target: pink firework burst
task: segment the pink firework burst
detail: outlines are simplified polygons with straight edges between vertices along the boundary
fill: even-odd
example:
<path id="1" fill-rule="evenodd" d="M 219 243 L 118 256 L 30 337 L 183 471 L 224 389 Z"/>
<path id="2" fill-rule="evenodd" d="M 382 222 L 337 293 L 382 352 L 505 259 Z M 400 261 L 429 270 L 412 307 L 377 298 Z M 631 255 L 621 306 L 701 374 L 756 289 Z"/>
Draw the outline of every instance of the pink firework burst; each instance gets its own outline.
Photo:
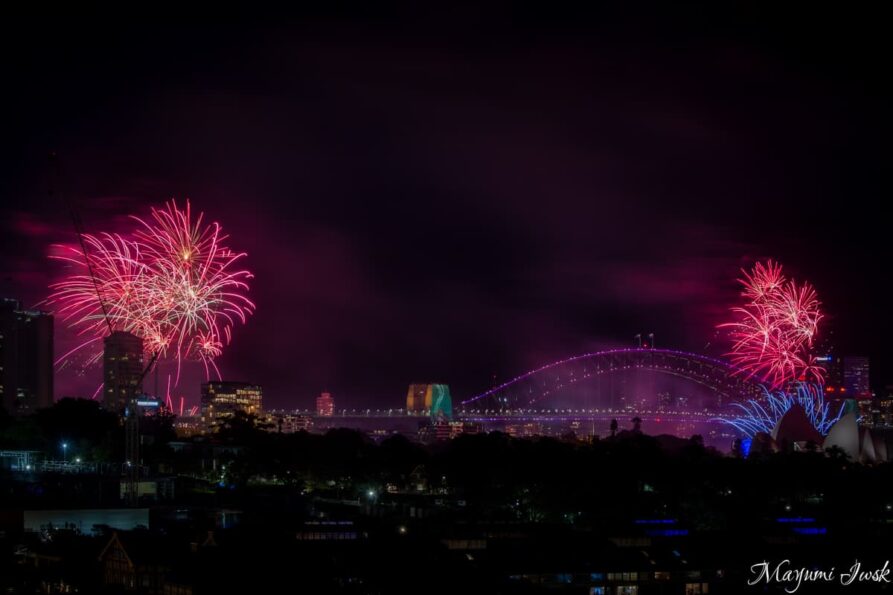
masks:
<path id="1" fill-rule="evenodd" d="M 51 286 L 52 293 L 46 302 L 86 340 L 74 350 L 98 341 L 112 329 L 130 332 L 142 338 L 149 353 L 176 360 L 178 372 L 184 358 L 204 362 L 207 376 L 216 367 L 214 362 L 231 340 L 233 325 L 245 322 L 256 306 L 247 296 L 252 273 L 239 267 L 239 262 L 246 254 L 233 252 L 224 244 L 228 238 L 217 223 L 203 224 L 203 213 L 193 219 L 189 201 L 182 211 L 172 199 L 161 209 L 153 208 L 149 219 L 133 217 L 137 224 L 136 232 L 127 237 L 117 234 L 83 235 L 86 252 L 74 247 L 61 247 L 61 252 L 52 257 L 66 262 L 77 271 Z"/>
<path id="2" fill-rule="evenodd" d="M 730 329 L 733 344 L 730 358 L 745 373 L 762 381 L 774 389 L 782 387 L 791 381 L 823 381 L 823 371 L 810 353 L 822 317 L 819 300 L 813 287 L 807 283 L 799 284 L 784 277 L 781 265 L 770 260 L 765 264 L 757 263 L 751 271 L 742 271 L 742 295 L 746 303 L 732 309 L 737 320 L 719 326 Z"/>

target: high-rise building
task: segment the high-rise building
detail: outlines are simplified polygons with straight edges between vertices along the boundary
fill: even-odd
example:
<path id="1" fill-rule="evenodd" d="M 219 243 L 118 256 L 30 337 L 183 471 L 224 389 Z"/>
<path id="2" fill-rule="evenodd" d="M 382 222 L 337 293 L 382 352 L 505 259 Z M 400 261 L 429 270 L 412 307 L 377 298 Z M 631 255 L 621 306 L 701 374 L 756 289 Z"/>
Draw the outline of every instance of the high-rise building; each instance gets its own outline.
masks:
<path id="1" fill-rule="evenodd" d="M 23 309 L 18 301 L 4 298 L 0 303 L 0 403 L 11 415 L 26 415 L 53 404 L 53 316 L 45 312 Z"/>
<path id="2" fill-rule="evenodd" d="M 863 399 L 871 397 L 871 391 L 869 373 L 869 358 L 862 356 L 847 356 L 843 358 L 843 381 L 845 390 L 845 394 L 848 398 Z"/>
<path id="3" fill-rule="evenodd" d="M 114 331 L 104 339 L 103 369 L 104 375 L 103 398 L 104 406 L 110 411 L 123 412 L 129 400 L 142 392 L 142 381 L 144 370 L 144 355 L 142 339 L 130 333 L 122 331 Z"/>
<path id="4" fill-rule="evenodd" d="M 815 358 L 816 364 L 823 369 L 823 378 L 826 394 L 832 398 L 847 398 L 843 375 L 843 359 L 832 354 L 824 355 Z"/>
<path id="5" fill-rule="evenodd" d="M 334 400 L 330 393 L 324 391 L 316 400 L 316 411 L 318 416 L 323 416 L 328 417 L 334 415 Z"/>
<path id="6" fill-rule="evenodd" d="M 258 385 L 245 382 L 223 381 L 213 381 L 201 384 L 201 404 L 202 422 L 207 423 L 212 423 L 221 417 L 240 411 L 258 416 L 262 414 L 262 401 L 263 397 L 262 388 Z"/>
<path id="7" fill-rule="evenodd" d="M 888 385 L 885 389 L 884 393 L 886 396 L 878 398 L 876 404 L 876 417 L 873 419 L 874 427 L 893 428 L 893 386 Z"/>
<path id="8" fill-rule="evenodd" d="M 441 417 L 449 419 L 452 417 L 452 404 L 449 386 L 445 384 L 422 384 L 416 383 L 410 385 L 407 396 L 407 403 L 406 408 L 408 412 L 426 412 L 432 417 Z"/>

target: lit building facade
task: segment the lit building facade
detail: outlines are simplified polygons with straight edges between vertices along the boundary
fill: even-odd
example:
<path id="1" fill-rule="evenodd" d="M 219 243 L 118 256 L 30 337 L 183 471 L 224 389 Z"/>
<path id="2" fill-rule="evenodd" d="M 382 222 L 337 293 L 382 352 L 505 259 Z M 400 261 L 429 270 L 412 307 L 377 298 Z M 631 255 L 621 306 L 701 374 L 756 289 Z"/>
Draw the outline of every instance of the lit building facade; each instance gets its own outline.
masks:
<path id="1" fill-rule="evenodd" d="M 293 433 L 301 431 L 310 431 L 313 427 L 313 419 L 310 415 L 288 414 L 278 414 L 276 415 L 271 415 L 269 419 L 271 431 L 275 431 L 281 433 Z"/>
<path id="2" fill-rule="evenodd" d="M 203 423 L 211 423 L 223 416 L 230 415 L 238 411 L 260 416 L 263 413 L 262 405 L 263 395 L 262 388 L 258 385 L 245 382 L 221 381 L 214 381 L 201 384 L 201 414 Z"/>
<path id="3" fill-rule="evenodd" d="M 0 403 L 11 415 L 27 415 L 41 408 L 51 406 L 54 398 L 53 387 L 53 316 L 45 312 L 23 309 L 18 301 L 4 298 L 0 303 Z"/>
<path id="4" fill-rule="evenodd" d="M 432 424 L 426 424 L 420 427 L 417 435 L 420 442 L 424 444 L 430 444 L 439 441 L 449 440 L 465 433 L 474 434 L 479 432 L 479 427 L 473 424 L 467 424 L 461 421 L 451 421 L 442 418 L 434 420 Z"/>
<path id="5" fill-rule="evenodd" d="M 816 362 L 823 370 L 824 385 L 826 393 L 829 398 L 847 398 L 847 392 L 845 388 L 843 374 L 843 359 L 829 353 L 828 355 L 817 357 Z"/>
<path id="6" fill-rule="evenodd" d="M 893 427 L 893 396 L 888 391 L 886 397 L 879 397 L 870 400 L 868 415 L 861 420 L 862 425 L 868 425 L 875 428 L 888 428 Z"/>
<path id="7" fill-rule="evenodd" d="M 871 397 L 870 376 L 869 378 L 870 366 L 869 358 L 860 356 L 846 356 L 843 360 L 843 377 L 845 393 L 848 398 L 863 399 Z"/>
<path id="8" fill-rule="evenodd" d="M 142 339 L 130 333 L 116 330 L 104 339 L 103 368 L 103 401 L 105 408 L 111 411 L 122 412 L 130 399 L 142 393 L 142 379 L 144 371 L 144 352 Z"/>
<path id="9" fill-rule="evenodd" d="M 334 415 L 334 400 L 330 393 L 324 391 L 316 400 L 316 411 L 318 416 L 326 417 L 330 417 Z"/>
<path id="10" fill-rule="evenodd" d="M 436 418 L 440 417 L 448 419 L 452 418 L 452 404 L 449 386 L 445 384 L 424 384 L 417 383 L 409 385 L 406 408 L 407 412 L 426 412 Z"/>
<path id="11" fill-rule="evenodd" d="M 876 427 L 890 428 L 893 427 L 893 387 L 887 385 L 885 392 L 886 396 L 877 399 L 876 411 L 876 415 L 873 420 Z"/>

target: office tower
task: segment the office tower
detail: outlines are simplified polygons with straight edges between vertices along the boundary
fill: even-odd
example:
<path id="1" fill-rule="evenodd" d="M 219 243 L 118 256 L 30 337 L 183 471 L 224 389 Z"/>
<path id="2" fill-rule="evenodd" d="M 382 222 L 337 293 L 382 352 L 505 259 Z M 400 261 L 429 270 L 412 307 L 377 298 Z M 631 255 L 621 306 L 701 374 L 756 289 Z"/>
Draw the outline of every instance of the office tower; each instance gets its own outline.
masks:
<path id="1" fill-rule="evenodd" d="M 843 362 L 843 377 L 846 397 L 853 398 L 871 398 L 871 391 L 869 375 L 869 358 L 861 356 L 845 356 Z"/>
<path id="2" fill-rule="evenodd" d="M 326 416 L 326 417 L 334 415 L 334 400 L 330 393 L 324 391 L 316 400 L 316 411 L 318 416 Z"/>
<path id="3" fill-rule="evenodd" d="M 18 301 L 4 298 L 0 303 L 0 404 L 12 415 L 27 415 L 41 408 L 51 406 L 53 402 L 53 316 L 46 312 L 23 309 Z"/>
<path id="4" fill-rule="evenodd" d="M 129 399 L 142 393 L 142 381 L 144 370 L 143 340 L 129 332 L 116 331 L 104 339 L 103 370 L 104 379 L 103 394 L 104 405 L 109 411 L 123 412 Z"/>
<path id="5" fill-rule="evenodd" d="M 829 354 L 824 356 L 816 357 L 816 362 L 823 370 L 823 376 L 826 393 L 831 396 L 844 398 L 847 396 L 845 391 L 843 359 L 834 355 Z"/>
<path id="6" fill-rule="evenodd" d="M 230 415 L 236 411 L 240 411 L 259 416 L 262 412 L 262 388 L 258 385 L 245 382 L 223 381 L 213 381 L 201 384 L 201 402 L 202 422 L 207 423 L 214 422 L 222 416 Z"/>

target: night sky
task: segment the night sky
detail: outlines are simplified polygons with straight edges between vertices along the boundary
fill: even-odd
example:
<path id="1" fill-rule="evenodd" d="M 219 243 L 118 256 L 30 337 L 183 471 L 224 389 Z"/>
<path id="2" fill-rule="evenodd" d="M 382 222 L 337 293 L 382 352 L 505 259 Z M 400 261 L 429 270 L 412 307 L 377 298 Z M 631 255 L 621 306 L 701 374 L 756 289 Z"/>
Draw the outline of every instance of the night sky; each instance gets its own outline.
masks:
<path id="1" fill-rule="evenodd" d="M 3 68 L 0 293 L 35 305 L 62 271 L 46 257 L 51 243 L 75 241 L 68 204 L 74 205 L 89 232 L 126 229 L 131 212 L 142 215 L 169 198 L 186 199 L 222 224 L 256 276 L 251 291 L 258 313 L 238 329 L 220 365 L 225 377 L 262 383 L 270 406 L 308 407 L 319 390 L 331 390 L 341 405 L 399 407 L 410 381 L 447 381 L 459 399 L 535 365 L 600 347 L 633 344 L 634 334 L 654 332 L 660 345 L 719 355 L 726 349 L 714 330 L 735 298 L 738 270 L 759 258 L 778 258 L 795 278 L 811 280 L 823 301 L 838 352 L 871 355 L 876 388 L 893 381 L 889 218 L 881 209 L 891 196 L 889 37 L 880 14 L 819 13 L 807 3 L 779 14 L 772 3 L 738 3 L 722 9 L 621 3 L 589 12 L 540 14 L 534 9 L 459 9 L 299 15 L 266 23 L 234 17 L 222 24 L 142 25 L 6 22 L 0 41 Z M 97 368 L 85 377 L 59 376 L 56 395 L 89 393 L 101 374 Z M 180 390 L 195 404 L 199 380 L 189 375 Z M 59 324 L 58 345 L 71 340 Z M 47 156 L 58 153 L 58 172 Z"/>

